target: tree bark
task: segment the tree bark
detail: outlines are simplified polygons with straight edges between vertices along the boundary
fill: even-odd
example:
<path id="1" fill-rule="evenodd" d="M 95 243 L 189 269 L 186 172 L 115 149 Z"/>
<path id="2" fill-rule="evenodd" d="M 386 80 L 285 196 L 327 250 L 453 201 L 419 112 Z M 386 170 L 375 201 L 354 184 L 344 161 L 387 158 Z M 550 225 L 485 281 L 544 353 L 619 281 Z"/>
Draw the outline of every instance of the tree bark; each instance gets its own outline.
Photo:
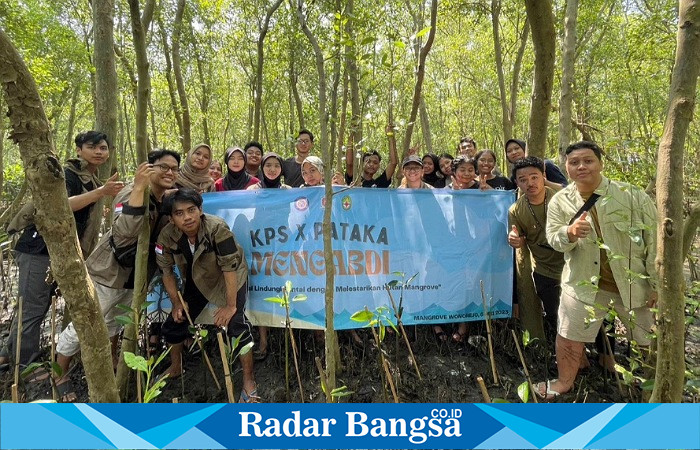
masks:
<path id="1" fill-rule="evenodd" d="M 79 99 L 80 87 L 80 82 L 77 82 L 73 89 L 73 93 L 71 97 L 71 101 L 68 120 L 67 127 L 65 151 L 66 149 L 65 160 L 69 159 L 73 155 L 74 145 L 74 140 L 73 135 L 76 119 L 76 112 L 77 104 Z M 62 152 L 59 151 L 59 157 Z"/>
<path id="2" fill-rule="evenodd" d="M 140 7 L 139 0 L 128 0 L 129 5 L 137 72 L 138 76 L 135 128 L 137 163 L 147 161 L 148 138 L 147 127 L 148 100 L 151 87 L 146 44 L 146 29 L 140 17 Z M 134 287 L 134 296 L 132 302 L 132 309 L 141 311 L 141 306 L 145 300 L 148 282 L 146 278 L 147 272 L 150 225 L 148 220 L 144 220 L 138 238 L 138 250 L 135 264 Z M 122 397 L 126 396 L 130 372 L 124 362 L 124 353 L 128 351 L 134 353 L 136 349 L 137 331 L 135 324 L 128 324 L 125 328 L 117 374 L 118 386 Z M 149 204 L 149 188 L 144 193 L 145 206 Z M 153 0 L 149 0 L 144 9 L 144 14 L 150 10 Z"/>
<path id="3" fill-rule="evenodd" d="M 171 105 L 178 129 L 178 136 L 183 136 L 184 133 L 183 128 L 182 117 L 178 103 L 175 84 L 172 73 L 172 65 L 170 55 L 171 51 L 167 39 L 167 34 L 161 18 L 159 16 L 158 21 L 159 30 L 161 35 L 161 43 L 163 47 L 163 52 L 166 64 L 165 69 L 165 73 Z"/>
<path id="4" fill-rule="evenodd" d="M 535 54 L 535 62 L 532 101 L 530 113 L 529 126 L 528 153 L 534 156 L 544 157 L 547 149 L 548 120 L 551 107 L 551 101 L 554 73 L 555 51 L 555 31 L 551 0 L 525 0 L 526 9 L 532 31 L 532 38 Z"/>
<path id="5" fill-rule="evenodd" d="M 578 0 L 567 0 L 564 22 L 564 36 L 562 50 L 562 68 L 561 91 L 559 106 L 559 159 L 562 164 L 565 160 L 565 151 L 570 142 L 572 129 L 572 106 L 575 77 L 575 57 L 576 53 Z"/>
<path id="6" fill-rule="evenodd" d="M 663 133 L 659 146 L 657 173 L 657 197 L 658 217 L 656 266 L 659 278 L 658 291 L 658 348 L 655 383 L 650 402 L 681 402 L 685 373 L 684 346 L 684 299 L 683 246 L 684 242 L 683 217 L 683 189 L 684 145 L 694 108 L 698 76 L 700 72 L 700 0 L 679 0 L 679 23 L 676 56 L 672 75 L 667 114 Z"/>
<path id="7" fill-rule="evenodd" d="M 200 106 L 202 118 L 202 126 L 204 138 L 204 143 L 211 145 L 211 142 L 208 122 L 209 110 L 209 90 L 206 81 L 206 77 L 204 71 L 204 63 L 201 57 L 194 33 L 192 33 L 192 43 L 195 54 L 197 69 L 201 92 L 200 102 Z"/>
<path id="8" fill-rule="evenodd" d="M 114 20 L 113 16 L 114 6 L 113 0 L 93 0 L 92 5 L 93 21 L 94 51 L 93 58 L 95 69 L 96 94 L 95 111 L 95 129 L 108 135 L 111 144 L 109 149 L 110 155 L 107 163 L 100 166 L 98 174 L 101 180 L 106 180 L 110 176 L 116 161 L 117 122 L 118 102 L 118 86 L 114 48 Z"/>
<path id="9" fill-rule="evenodd" d="M 178 0 L 176 13 L 174 21 L 174 27 L 172 37 L 172 64 L 181 108 L 183 128 L 183 133 L 181 136 L 182 151 L 185 155 L 191 148 L 191 126 L 190 113 L 186 90 L 184 80 L 182 73 L 180 53 L 180 41 L 183 24 L 182 23 L 185 7 L 185 0 Z"/>
<path id="10" fill-rule="evenodd" d="M 339 356 L 339 349 L 334 324 L 334 288 L 335 266 L 333 260 L 331 233 L 331 217 L 333 190 L 331 181 L 332 177 L 332 170 L 326 170 L 324 176 L 326 206 L 323 217 L 323 237 L 326 278 L 325 289 L 325 311 L 326 319 L 325 342 L 326 369 L 327 389 L 331 392 L 336 386 L 336 372 L 341 363 Z M 296 13 L 302 29 L 313 49 L 319 81 L 319 100 L 320 144 L 323 161 L 326 167 L 332 167 L 332 156 L 329 151 L 328 134 L 328 122 L 326 78 L 323 53 L 316 38 L 307 25 L 303 10 L 303 0 L 298 0 Z"/>
<path id="11" fill-rule="evenodd" d="M 4 183 L 4 153 L 5 131 L 5 113 L 4 104 L 2 96 L 0 96 L 0 195 L 3 191 Z"/>
<path id="12" fill-rule="evenodd" d="M 277 0 L 267 11 L 260 29 L 257 44 L 256 84 L 255 91 L 253 133 L 253 140 L 260 142 L 260 126 L 262 102 L 263 76 L 264 54 L 264 40 L 269 30 L 270 22 L 272 16 L 279 7 L 283 0 Z"/>
<path id="13" fill-rule="evenodd" d="M 0 29 L 0 79 L 8 108 L 12 130 L 11 137 L 18 145 L 36 209 L 36 224 L 45 241 L 52 258 L 52 272 L 65 296 L 79 338 L 82 344 L 82 357 L 89 390 L 90 402 L 119 402 L 111 361 L 110 341 L 93 285 L 88 275 L 77 237 L 75 222 L 68 201 L 63 170 L 54 152 L 49 125 L 34 80 L 4 31 Z"/>
<path id="14" fill-rule="evenodd" d="M 349 90 L 349 77 L 347 73 L 347 67 L 346 67 L 343 74 L 343 88 L 342 93 L 341 108 L 338 131 L 337 142 L 338 148 L 337 155 L 336 170 L 342 172 L 342 157 L 344 150 L 344 144 L 347 116 L 347 109 Z"/>
<path id="15" fill-rule="evenodd" d="M 414 87 L 414 91 L 412 101 L 411 112 L 407 124 L 402 147 L 402 153 L 401 160 L 405 159 L 410 147 L 413 130 L 417 116 L 420 103 L 420 99 L 422 94 L 422 87 L 425 74 L 425 62 L 434 40 L 436 29 L 438 0 L 432 0 L 431 5 L 431 9 L 430 30 L 426 42 L 420 51 L 418 66 L 416 76 L 416 83 Z"/>
<path id="16" fill-rule="evenodd" d="M 337 142 L 338 130 L 338 92 L 341 76 L 341 58 L 338 57 L 334 59 L 333 68 L 333 77 L 331 93 L 330 110 L 330 126 L 329 151 L 332 158 L 331 163 L 334 157 L 336 164 L 335 171 L 342 173 L 342 167 L 341 160 L 343 152 L 339 144 L 337 154 L 335 150 Z M 334 44 L 335 49 L 339 52 L 340 46 L 340 42 L 342 38 L 342 28 L 337 20 L 338 27 Z M 341 11 L 342 7 L 342 0 L 335 0 L 335 11 Z"/>
<path id="17" fill-rule="evenodd" d="M 348 145 L 352 147 L 352 156 L 354 161 L 358 150 L 357 145 L 361 146 L 362 136 L 362 124 L 359 85 L 359 71 L 355 49 L 356 45 L 347 45 L 345 49 L 347 73 L 349 78 L 350 100 L 351 112 L 349 136 L 349 141 Z M 347 0 L 346 5 L 346 13 L 347 21 L 345 29 L 345 36 L 347 39 L 354 40 L 353 21 L 357 19 L 354 16 L 354 0 Z M 358 179 L 361 175 L 361 170 L 355 170 L 353 178 Z M 352 167 L 358 167 L 354 162 Z"/>
<path id="18" fill-rule="evenodd" d="M 682 255 L 684 259 L 689 255 L 691 247 L 697 233 L 698 227 L 700 227 L 700 202 L 692 206 L 689 214 L 684 223 Z"/>
<path id="19" fill-rule="evenodd" d="M 296 64 L 295 60 L 296 56 L 294 49 L 294 45 L 290 40 L 290 81 L 291 89 L 294 100 L 296 107 L 296 111 L 298 119 L 299 125 L 299 129 L 305 129 L 305 122 L 303 110 L 303 106 L 301 98 L 297 87 L 298 79 L 298 75 L 296 71 Z"/>
<path id="20" fill-rule="evenodd" d="M 504 142 L 511 138 L 513 133 L 506 90 L 501 41 L 500 36 L 500 22 L 501 0 L 491 0 L 491 14 L 492 30 L 494 45 L 494 51 L 500 98 L 502 123 Z"/>

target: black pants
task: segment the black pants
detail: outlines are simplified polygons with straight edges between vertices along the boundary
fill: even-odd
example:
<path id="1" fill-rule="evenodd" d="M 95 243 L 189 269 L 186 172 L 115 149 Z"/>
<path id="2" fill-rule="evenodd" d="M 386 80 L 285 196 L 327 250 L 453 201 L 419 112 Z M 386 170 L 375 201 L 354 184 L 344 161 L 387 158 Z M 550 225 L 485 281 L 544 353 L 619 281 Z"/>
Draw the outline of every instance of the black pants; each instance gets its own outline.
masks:
<path id="1" fill-rule="evenodd" d="M 247 282 L 237 291 L 237 310 L 230 320 L 227 327 L 227 336 L 234 337 L 242 336 L 240 342 L 239 346 L 243 346 L 252 341 L 252 328 L 245 315 L 244 311 L 247 298 Z M 177 344 L 181 343 L 191 334 L 189 330 L 189 323 L 186 319 L 178 324 L 170 314 L 162 326 L 160 331 L 168 344 Z M 185 291 L 184 297 L 188 307 L 190 316 L 194 322 L 209 302 L 198 292 L 193 295 Z"/>

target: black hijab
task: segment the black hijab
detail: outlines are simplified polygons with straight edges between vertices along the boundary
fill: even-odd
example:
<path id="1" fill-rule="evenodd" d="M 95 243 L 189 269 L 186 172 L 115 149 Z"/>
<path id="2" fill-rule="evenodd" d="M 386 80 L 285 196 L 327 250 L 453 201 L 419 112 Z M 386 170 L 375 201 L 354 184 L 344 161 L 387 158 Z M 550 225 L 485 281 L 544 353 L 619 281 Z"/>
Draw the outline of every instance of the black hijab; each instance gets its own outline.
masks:
<path id="1" fill-rule="evenodd" d="M 431 173 L 423 175 L 423 181 L 428 184 L 434 187 L 436 183 L 444 180 L 445 179 L 438 176 L 439 166 L 439 160 L 438 156 L 432 153 L 428 153 L 423 156 L 423 160 L 428 156 L 433 162 L 433 170 Z"/>
<path id="2" fill-rule="evenodd" d="M 262 188 L 281 188 L 282 184 L 281 182 L 282 172 L 274 179 L 269 179 L 266 175 L 264 170 L 264 166 L 266 161 L 271 158 L 276 158 L 282 167 L 283 162 L 282 158 L 277 154 L 273 152 L 267 152 L 263 157 L 261 161 L 262 178 L 260 182 Z"/>
<path id="3" fill-rule="evenodd" d="M 227 172 L 222 183 L 225 190 L 244 190 L 252 178 L 246 171 L 245 167 L 247 160 L 245 152 L 240 147 L 232 147 L 227 150 L 225 160 L 225 164 L 227 168 Z M 243 156 L 244 162 L 243 168 L 238 172 L 233 172 L 228 166 L 228 162 L 234 152 L 239 152 Z"/>

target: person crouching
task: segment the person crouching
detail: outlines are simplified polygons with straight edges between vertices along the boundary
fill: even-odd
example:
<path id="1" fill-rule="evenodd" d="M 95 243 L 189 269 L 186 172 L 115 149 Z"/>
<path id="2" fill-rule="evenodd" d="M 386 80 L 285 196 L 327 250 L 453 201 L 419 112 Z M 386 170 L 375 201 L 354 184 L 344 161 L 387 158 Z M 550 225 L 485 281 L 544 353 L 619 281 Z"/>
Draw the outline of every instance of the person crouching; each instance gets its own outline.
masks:
<path id="1" fill-rule="evenodd" d="M 245 317 L 244 310 L 247 298 L 247 284 L 248 268 L 243 251 L 225 221 L 219 217 L 202 213 L 202 195 L 191 189 L 179 189 L 170 196 L 164 206 L 165 213 L 170 216 L 170 222 L 160 233 L 156 246 L 156 260 L 163 273 L 163 284 L 172 302 L 172 311 L 162 326 L 162 334 L 171 347 L 171 366 L 164 372 L 173 377 L 182 375 L 182 356 L 183 342 L 189 334 L 185 305 L 193 322 L 210 301 L 218 307 L 214 315 L 214 325 L 227 328 L 227 336 L 241 336 L 240 347 L 252 342 L 251 326 Z M 254 379 L 252 351 L 240 356 L 243 374 L 242 402 L 254 402 L 259 400 Z M 176 264 L 182 276 L 184 289 L 180 298 L 173 269 Z"/>

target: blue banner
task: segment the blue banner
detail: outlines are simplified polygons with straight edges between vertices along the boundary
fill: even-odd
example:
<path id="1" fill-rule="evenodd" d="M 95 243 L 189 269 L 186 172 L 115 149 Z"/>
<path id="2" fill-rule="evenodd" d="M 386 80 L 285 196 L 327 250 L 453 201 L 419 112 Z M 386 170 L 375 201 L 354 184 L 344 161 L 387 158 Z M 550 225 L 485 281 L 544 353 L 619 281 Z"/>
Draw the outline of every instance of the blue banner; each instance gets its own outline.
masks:
<path id="1" fill-rule="evenodd" d="M 171 448 L 205 449 L 262 448 L 384 448 L 523 449 L 540 448 L 563 449 L 622 449 L 631 448 L 662 449 L 669 448 L 700 449 L 700 404 L 349 404 L 19 404 L 0 404 L 0 449 L 69 449 L 114 448 L 140 449 Z"/>
<path id="2" fill-rule="evenodd" d="M 366 307 L 371 311 L 384 307 L 388 308 L 388 316 L 393 318 L 392 304 L 385 285 L 391 285 L 391 293 L 397 308 L 402 308 L 404 325 L 459 322 L 483 319 L 485 307 L 493 318 L 505 318 L 511 315 L 513 279 L 513 252 L 507 243 L 507 212 L 514 199 L 513 192 L 468 190 L 460 191 L 432 190 L 336 189 L 333 200 L 331 232 L 335 273 L 335 328 L 340 329 L 358 328 L 367 324 L 350 320 L 350 316 Z M 244 249 L 250 270 L 248 316 L 255 325 L 282 326 L 285 315 L 284 307 L 264 300 L 281 295 L 281 287 L 290 280 L 294 289 L 291 296 L 304 295 L 307 300 L 292 302 L 290 314 L 295 328 L 323 329 L 325 325 L 324 299 L 325 281 L 322 228 L 325 200 L 323 187 L 285 190 L 232 191 L 204 194 L 204 212 L 222 217 L 229 223 L 238 241 Z M 480 286 L 483 280 L 485 302 Z"/>

